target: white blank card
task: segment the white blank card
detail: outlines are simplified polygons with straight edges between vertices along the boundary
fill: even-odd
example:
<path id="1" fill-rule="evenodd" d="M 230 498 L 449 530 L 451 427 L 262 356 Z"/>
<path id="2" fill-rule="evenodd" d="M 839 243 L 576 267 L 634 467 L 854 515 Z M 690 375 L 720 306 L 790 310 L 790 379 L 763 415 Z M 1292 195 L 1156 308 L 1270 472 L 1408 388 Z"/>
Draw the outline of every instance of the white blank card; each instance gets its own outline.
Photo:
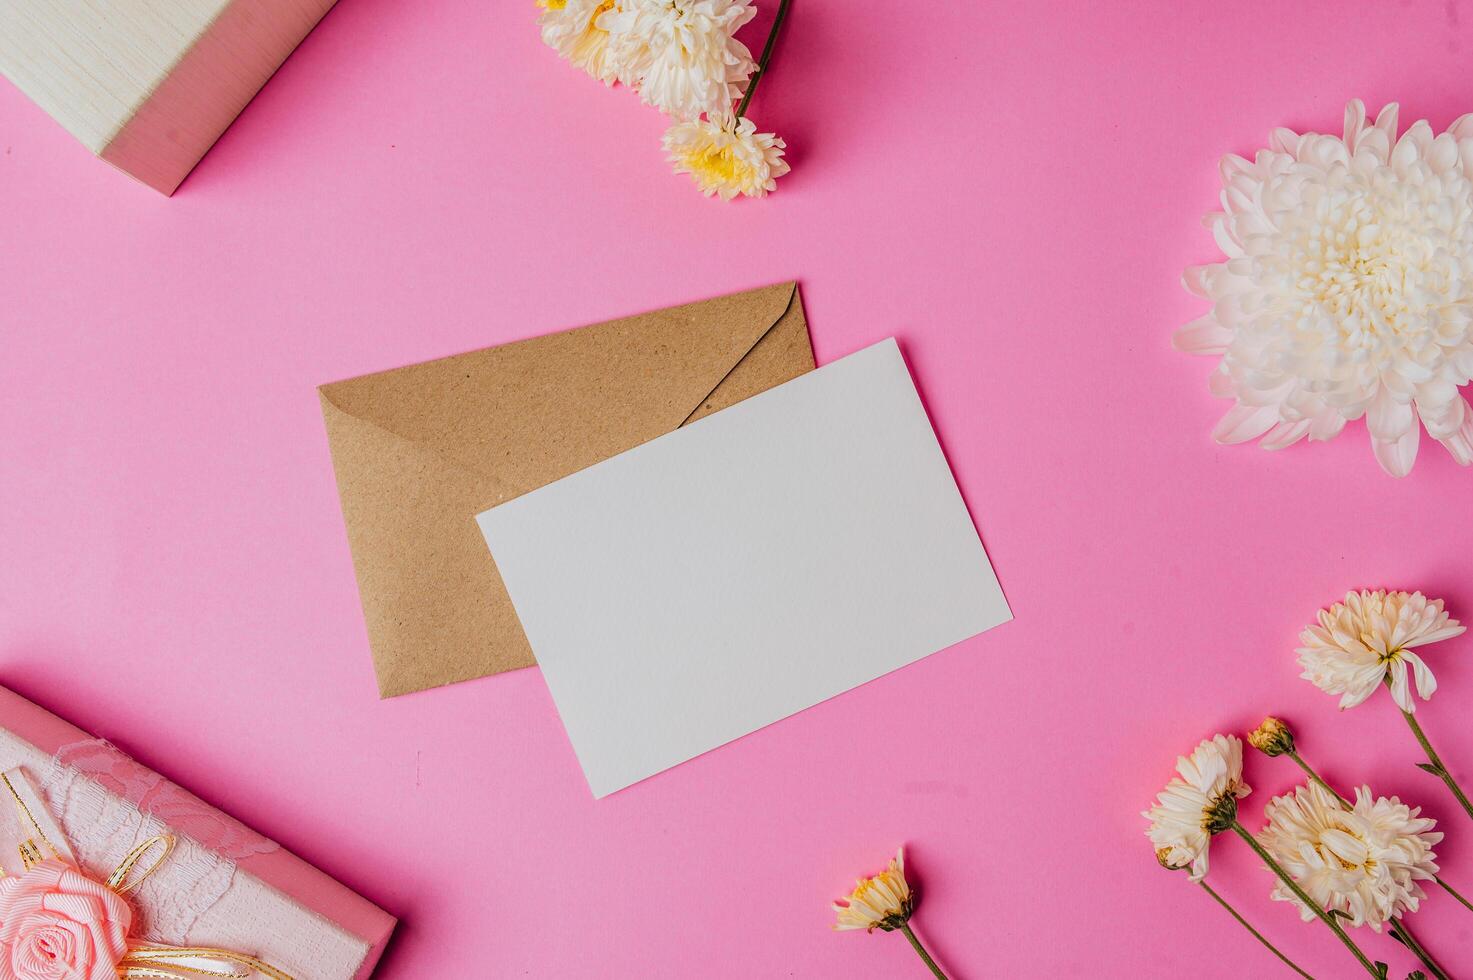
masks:
<path id="1" fill-rule="evenodd" d="M 479 515 L 478 520 L 595 796 L 606 795 L 1008 620 L 1012 617 L 894 339 L 882 342 Z"/>

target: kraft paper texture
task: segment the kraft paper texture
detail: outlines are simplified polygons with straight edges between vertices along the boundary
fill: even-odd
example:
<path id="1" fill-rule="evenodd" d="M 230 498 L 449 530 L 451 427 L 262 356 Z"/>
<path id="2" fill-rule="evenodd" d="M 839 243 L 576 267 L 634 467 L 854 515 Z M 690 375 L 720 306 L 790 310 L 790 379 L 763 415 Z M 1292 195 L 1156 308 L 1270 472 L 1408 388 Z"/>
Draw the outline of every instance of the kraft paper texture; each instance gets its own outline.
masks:
<path id="1" fill-rule="evenodd" d="M 388 697 L 533 665 L 535 658 L 475 519 L 478 513 L 592 465 L 814 369 L 814 360 L 797 285 L 788 282 L 325 385 L 318 389 L 381 696 Z"/>

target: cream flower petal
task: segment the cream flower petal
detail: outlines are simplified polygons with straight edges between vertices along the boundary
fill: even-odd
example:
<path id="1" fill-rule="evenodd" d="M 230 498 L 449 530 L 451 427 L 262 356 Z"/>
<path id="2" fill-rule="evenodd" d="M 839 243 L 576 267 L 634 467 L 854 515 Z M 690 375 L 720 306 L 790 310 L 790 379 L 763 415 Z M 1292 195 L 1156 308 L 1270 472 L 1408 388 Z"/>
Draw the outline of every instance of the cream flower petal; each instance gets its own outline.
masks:
<path id="1" fill-rule="evenodd" d="M 1350 808 L 1316 784 L 1308 784 L 1270 802 L 1265 811 L 1268 822 L 1257 840 L 1321 908 L 1347 913 L 1353 926 L 1368 925 L 1378 933 L 1385 922 L 1416 910 L 1425 894 L 1417 882 L 1432 879 L 1438 869 L 1433 848 L 1444 839 L 1432 820 L 1420 818 L 1420 810 L 1407 807 L 1396 798 L 1375 798 L 1367 786 L 1359 788 Z M 1282 881 L 1272 891 L 1273 899 L 1294 902 L 1307 922 L 1316 914 L 1304 905 Z"/>
<path id="2" fill-rule="evenodd" d="M 1236 801 L 1252 792 L 1242 780 L 1242 742 L 1234 736 L 1218 735 L 1200 743 L 1190 756 L 1179 757 L 1176 764 L 1177 774 L 1158 795 L 1156 805 L 1141 814 L 1151 823 L 1146 832 L 1162 865 L 1173 868 L 1189 868 L 1192 881 L 1201 881 L 1209 869 L 1208 849 L 1211 835 L 1223 829 L 1236 813 Z"/>
<path id="3" fill-rule="evenodd" d="M 896 928 L 910 917 L 914 907 L 914 897 L 904 877 L 904 854 L 902 846 L 886 869 L 873 877 L 859 879 L 854 890 L 847 898 L 836 901 L 832 906 L 836 914 L 835 930 L 865 929 L 870 932 L 877 928 L 888 931 Z"/>
<path id="4" fill-rule="evenodd" d="M 756 65 L 747 49 L 733 34 L 757 14 L 747 0 L 618 0 L 617 12 L 605 15 L 600 22 L 611 35 L 612 54 L 622 81 L 637 86 L 644 101 L 681 120 L 694 120 L 702 115 L 728 112 Z"/>
<path id="5" fill-rule="evenodd" d="M 1350 708 L 1366 700 L 1389 679 L 1395 703 L 1406 712 L 1416 711 L 1410 681 L 1414 678 L 1417 695 L 1427 700 L 1438 687 L 1429 666 L 1411 649 L 1460 635 L 1466 628 L 1446 613 L 1441 600 L 1428 600 L 1421 592 L 1350 592 L 1343 601 L 1319 612 L 1317 625 L 1307 627 L 1301 634 L 1297 660 L 1304 670 L 1301 676 L 1330 694 L 1340 696 L 1339 707 Z"/>
<path id="6" fill-rule="evenodd" d="M 608 85 L 612 85 L 618 76 L 616 63 L 610 52 L 608 31 L 600 25 L 600 18 L 614 7 L 615 0 L 540 0 L 539 6 L 543 9 L 539 19 L 543 41 L 576 66 Z"/>
<path id="7" fill-rule="evenodd" d="M 776 188 L 776 179 L 790 171 L 784 157 L 786 143 L 771 133 L 757 133 L 754 122 L 747 118 L 736 119 L 729 113 L 721 113 L 712 117 L 673 125 L 664 136 L 663 144 L 676 173 L 690 174 L 693 180 L 706 196 L 718 195 L 725 201 L 737 196 L 762 197 Z"/>

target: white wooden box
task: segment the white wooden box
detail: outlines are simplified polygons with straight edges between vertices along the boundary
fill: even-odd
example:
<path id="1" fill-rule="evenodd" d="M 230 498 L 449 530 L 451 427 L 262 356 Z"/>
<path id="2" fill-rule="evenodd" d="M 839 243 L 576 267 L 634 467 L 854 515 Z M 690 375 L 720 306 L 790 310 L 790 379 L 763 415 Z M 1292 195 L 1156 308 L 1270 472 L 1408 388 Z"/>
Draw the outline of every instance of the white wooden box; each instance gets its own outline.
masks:
<path id="1" fill-rule="evenodd" d="M 0 71 L 100 158 L 163 193 L 170 194 L 278 67 L 332 5 L 335 0 L 0 0 Z"/>

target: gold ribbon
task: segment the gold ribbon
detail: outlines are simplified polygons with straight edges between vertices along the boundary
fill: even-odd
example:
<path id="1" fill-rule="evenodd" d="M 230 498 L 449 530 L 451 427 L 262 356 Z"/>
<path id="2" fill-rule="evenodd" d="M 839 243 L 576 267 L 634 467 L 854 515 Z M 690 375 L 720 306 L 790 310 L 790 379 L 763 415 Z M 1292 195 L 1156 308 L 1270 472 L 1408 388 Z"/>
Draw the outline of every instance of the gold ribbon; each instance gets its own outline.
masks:
<path id="1" fill-rule="evenodd" d="M 141 944 L 130 949 L 118 966 L 119 977 L 128 980 L 180 980 L 191 977 L 243 978 L 252 971 L 274 980 L 295 980 L 290 975 L 252 956 L 212 947 L 166 947 Z M 197 961 L 211 961 L 245 967 L 247 972 L 218 970 L 201 965 Z"/>
<path id="2" fill-rule="evenodd" d="M 272 980 L 296 980 L 292 976 L 253 956 L 216 947 L 177 947 L 146 943 L 133 944 L 118 965 L 118 976 L 124 980 L 186 980 L 190 977 L 245 978 L 253 971 Z M 174 850 L 177 840 L 173 835 L 157 835 L 142 842 L 126 855 L 107 881 L 107 886 L 122 896 L 135 890 L 165 862 Z M 145 858 L 155 851 L 161 852 L 145 865 Z M 231 966 L 245 968 L 244 972 Z"/>

